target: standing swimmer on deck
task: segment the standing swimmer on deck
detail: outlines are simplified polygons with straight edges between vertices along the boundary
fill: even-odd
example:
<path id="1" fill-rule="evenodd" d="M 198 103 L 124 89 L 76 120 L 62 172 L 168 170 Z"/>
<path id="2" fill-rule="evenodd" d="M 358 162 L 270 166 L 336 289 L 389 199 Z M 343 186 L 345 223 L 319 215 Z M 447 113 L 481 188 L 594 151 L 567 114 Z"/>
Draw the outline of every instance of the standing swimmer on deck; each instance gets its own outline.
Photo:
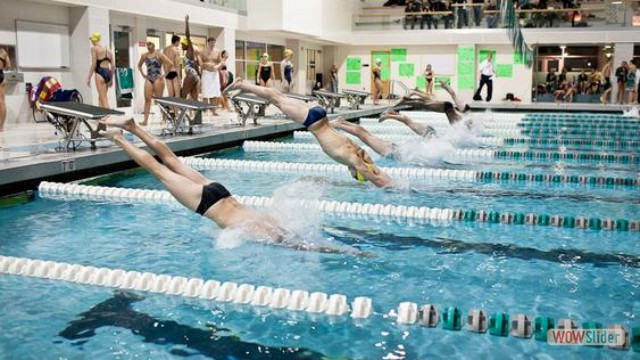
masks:
<path id="1" fill-rule="evenodd" d="M 337 132 L 330 126 L 326 112 L 321 106 L 311 106 L 301 101 L 287 97 L 277 90 L 243 83 L 239 78 L 227 91 L 237 90 L 252 93 L 268 101 L 277 107 L 288 117 L 305 126 L 316 138 L 324 152 L 335 161 L 348 167 L 351 175 L 360 182 L 367 180 L 377 186 L 386 188 L 395 186 L 392 179 L 380 169 L 376 167 L 373 161 L 365 151 L 344 135 Z"/>
<path id="2" fill-rule="evenodd" d="M 192 43 L 190 35 L 189 22 L 189 17 L 188 14 L 185 18 L 185 38 L 181 42 L 182 48 L 186 53 L 184 58 L 185 70 L 185 78 L 184 76 L 181 92 L 181 97 L 186 99 L 189 95 L 192 100 L 198 101 L 199 95 L 199 88 L 201 76 L 199 66 L 199 53 Z"/>
<path id="3" fill-rule="evenodd" d="M 189 209 L 213 221 L 221 228 L 239 228 L 244 230 L 250 235 L 275 242 L 295 249 L 328 253 L 347 253 L 360 256 L 366 256 L 371 254 L 354 250 L 348 251 L 344 249 L 297 242 L 299 237 L 277 224 L 276 220 L 269 216 L 253 210 L 239 203 L 222 184 L 205 178 L 202 174 L 181 162 L 166 144 L 155 137 L 136 124 L 133 118 L 121 117 L 109 117 L 99 122 L 103 125 L 120 128 L 116 130 L 102 131 L 100 134 L 111 139 L 119 146 L 139 165 L 147 170 L 154 176 L 159 179 L 176 200 Z M 163 164 L 159 163 L 152 155 L 126 140 L 121 129 L 127 130 L 143 141 L 161 160 Z"/>

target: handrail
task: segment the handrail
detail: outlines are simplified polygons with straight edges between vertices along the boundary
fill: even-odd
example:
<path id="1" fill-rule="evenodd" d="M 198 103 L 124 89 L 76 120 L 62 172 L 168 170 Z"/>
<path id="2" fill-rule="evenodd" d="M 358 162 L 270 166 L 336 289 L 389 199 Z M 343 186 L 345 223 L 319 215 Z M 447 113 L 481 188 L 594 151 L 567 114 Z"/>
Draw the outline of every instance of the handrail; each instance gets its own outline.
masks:
<path id="1" fill-rule="evenodd" d="M 604 12 L 608 9 L 604 7 L 594 7 L 592 8 L 566 9 L 518 9 L 514 11 L 518 14 L 549 13 L 570 13 L 578 11 L 583 12 Z M 370 14 L 371 13 L 357 13 L 353 16 L 364 17 L 373 17 L 396 16 L 404 16 L 427 15 L 446 15 L 453 14 L 453 11 L 427 11 L 423 12 L 390 12 Z M 483 10 L 483 13 L 488 14 L 501 12 L 498 10 Z"/>

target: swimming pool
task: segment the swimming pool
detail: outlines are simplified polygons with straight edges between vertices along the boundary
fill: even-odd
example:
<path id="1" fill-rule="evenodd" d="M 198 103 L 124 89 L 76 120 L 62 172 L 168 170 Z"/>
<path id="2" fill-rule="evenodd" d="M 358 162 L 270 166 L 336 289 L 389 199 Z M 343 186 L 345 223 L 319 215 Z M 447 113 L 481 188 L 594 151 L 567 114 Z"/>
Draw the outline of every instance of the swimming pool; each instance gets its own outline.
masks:
<path id="1" fill-rule="evenodd" d="M 435 327 L 399 323 L 396 315 L 400 303 L 434 304 L 442 314 L 449 307 L 457 307 L 464 318 L 471 309 L 481 309 L 488 315 L 498 313 L 573 319 L 578 326 L 587 321 L 638 326 L 640 271 L 639 231 L 630 231 L 639 217 L 638 164 L 618 160 L 514 156 L 512 150 L 528 151 L 532 141 L 540 153 L 587 154 L 607 140 L 617 155 L 638 156 L 633 140 L 616 134 L 630 132 L 634 122 L 617 116 L 486 114 L 482 134 L 523 140 L 506 141 L 498 147 L 477 142 L 458 151 L 469 151 L 469 156 L 447 157 L 451 149 L 439 142 L 426 147 L 437 154 L 426 165 L 375 157 L 380 165 L 395 170 L 406 189 L 389 192 L 351 181 L 346 171 L 332 172 L 332 163 L 323 153 L 298 146 L 313 143 L 302 134 L 277 141 L 290 147 L 232 149 L 211 154 L 198 165 L 206 176 L 224 183 L 236 195 L 275 198 L 274 211 L 307 241 L 346 250 L 353 248 L 372 253 L 373 257 L 313 253 L 248 241 L 216 228 L 212 223 L 178 206 L 167 205 L 162 199 L 136 200 L 136 192 L 103 192 L 101 196 L 73 195 L 81 190 L 68 188 L 67 195 L 49 196 L 56 191 L 44 192 L 37 201 L 0 211 L 3 234 L 0 255 L 168 275 L 346 295 L 350 304 L 356 297 L 372 298 L 374 313 L 365 319 L 317 314 L 143 292 L 122 290 L 13 275 L 0 275 L 0 301 L 4 309 L 0 323 L 0 358 L 42 358 L 34 349 L 46 349 L 51 358 L 127 358 L 304 359 L 337 358 L 377 359 L 468 358 L 631 358 L 637 353 L 600 348 L 550 345 L 541 341 L 442 329 L 443 320 Z M 349 204 L 316 208 L 283 201 L 287 199 L 397 205 L 398 213 L 420 207 L 439 208 L 432 214 L 411 216 L 372 210 L 361 216 L 343 214 L 365 208 Z M 95 185 L 132 189 L 162 190 L 161 184 L 142 171 L 100 179 Z M 396 125 L 362 120 L 374 133 L 409 142 L 414 138 Z M 579 119 L 596 124 L 605 118 L 626 128 L 609 127 L 605 135 L 598 127 L 575 129 L 567 136 L 557 134 Z M 556 131 L 537 136 L 516 132 L 533 118 Z M 418 112 L 415 117 L 444 129 L 442 119 Z M 512 151 L 511 155 L 474 155 L 473 151 Z M 524 225 L 526 214 L 535 214 L 533 225 Z M 562 217 L 562 222 L 553 227 L 553 214 Z M 595 220 L 580 228 L 580 219 Z M 316 165 L 286 165 L 282 162 Z"/>

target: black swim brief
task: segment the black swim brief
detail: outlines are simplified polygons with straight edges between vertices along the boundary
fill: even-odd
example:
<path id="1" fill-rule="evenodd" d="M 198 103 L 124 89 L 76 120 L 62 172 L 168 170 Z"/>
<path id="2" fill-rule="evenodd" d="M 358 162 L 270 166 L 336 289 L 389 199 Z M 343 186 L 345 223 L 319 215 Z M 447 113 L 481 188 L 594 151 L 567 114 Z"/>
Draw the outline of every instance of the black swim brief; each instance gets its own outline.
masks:
<path id="1" fill-rule="evenodd" d="M 220 200 L 231 196 L 230 192 L 221 184 L 216 182 L 209 183 L 211 184 L 203 186 L 203 190 L 200 204 L 196 210 L 197 214 L 204 215 L 208 209 L 214 205 Z"/>
<path id="2" fill-rule="evenodd" d="M 0 83 L 1 85 L 4 81 L 4 77 L 5 78 L 3 70 L 0 69 Z"/>
<path id="3" fill-rule="evenodd" d="M 171 80 L 175 79 L 178 75 L 179 74 L 175 71 L 171 71 L 167 73 L 165 77 L 167 78 L 165 79 Z"/>

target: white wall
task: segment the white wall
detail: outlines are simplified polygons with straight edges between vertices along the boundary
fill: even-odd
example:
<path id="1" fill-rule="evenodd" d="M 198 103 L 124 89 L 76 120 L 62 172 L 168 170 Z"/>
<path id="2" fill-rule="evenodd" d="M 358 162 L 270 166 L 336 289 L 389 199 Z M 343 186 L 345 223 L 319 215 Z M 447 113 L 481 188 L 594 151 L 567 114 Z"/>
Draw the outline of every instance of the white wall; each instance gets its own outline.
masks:
<path id="1" fill-rule="evenodd" d="M 246 30 L 278 30 L 282 29 L 283 21 L 283 5 L 282 0 L 247 0 L 247 21 L 242 28 Z"/>
<path id="2" fill-rule="evenodd" d="M 69 25 L 69 11 L 68 7 L 18 1 L 2 1 L 0 13 L 0 44 L 11 45 L 16 45 L 16 33 L 15 24 L 16 20 L 24 20 L 38 22 L 43 22 L 64 25 Z M 24 85 L 29 82 L 36 86 L 40 79 L 46 75 L 54 76 L 66 87 L 72 86 L 73 75 L 70 70 L 57 69 L 53 70 L 49 69 L 18 69 L 24 76 L 25 83 L 6 83 L 7 118 L 6 122 L 9 128 L 14 124 L 31 121 L 31 111 Z M 23 43 L 18 45 L 25 46 Z"/>
<path id="3" fill-rule="evenodd" d="M 303 1 L 297 0 L 282 0 L 283 18 L 283 24 L 282 29 L 286 31 L 313 36 L 321 36 L 323 28 L 323 18 L 329 14 L 323 14 L 323 0 L 307 0 Z"/>

